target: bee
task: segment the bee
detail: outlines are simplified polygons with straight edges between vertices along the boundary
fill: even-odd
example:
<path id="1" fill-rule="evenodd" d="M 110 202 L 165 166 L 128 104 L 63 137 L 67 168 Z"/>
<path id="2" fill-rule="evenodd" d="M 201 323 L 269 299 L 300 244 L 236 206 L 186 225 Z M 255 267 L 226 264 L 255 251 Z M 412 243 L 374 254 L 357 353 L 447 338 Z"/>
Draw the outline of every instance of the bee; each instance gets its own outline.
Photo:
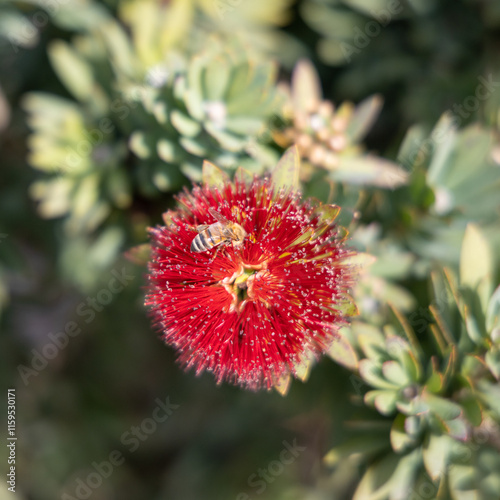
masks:
<path id="1" fill-rule="evenodd" d="M 200 225 L 196 228 L 199 234 L 192 240 L 190 251 L 198 253 L 209 250 L 219 245 L 227 245 L 232 243 L 233 247 L 237 248 L 241 247 L 247 234 L 243 227 L 237 223 L 230 221 L 213 209 L 209 207 L 209 213 L 218 221 L 210 225 Z"/>

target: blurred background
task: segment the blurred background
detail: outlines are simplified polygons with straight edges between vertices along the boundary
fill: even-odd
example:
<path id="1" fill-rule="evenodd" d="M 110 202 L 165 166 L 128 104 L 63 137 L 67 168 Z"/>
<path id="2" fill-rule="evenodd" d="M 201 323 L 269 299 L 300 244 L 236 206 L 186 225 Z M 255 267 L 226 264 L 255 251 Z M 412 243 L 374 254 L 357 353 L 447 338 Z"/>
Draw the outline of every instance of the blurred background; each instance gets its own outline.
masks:
<path id="1" fill-rule="evenodd" d="M 174 205 L 174 193 L 200 180 L 202 160 L 207 158 L 231 174 L 239 164 L 257 175 L 269 170 L 288 146 L 298 143 L 303 161 L 301 177 L 304 195 L 343 206 L 341 222 L 351 229 L 351 246 L 378 258 L 363 274 L 354 293 L 359 311 L 358 324 L 380 331 L 395 322 L 394 310 L 410 319 L 429 362 L 434 346 L 429 327 L 443 326 L 427 311 L 442 283 L 435 277 L 444 267 L 465 274 L 468 262 L 489 260 L 490 296 L 498 283 L 500 155 L 498 144 L 500 4 L 497 0 L 111 0 L 0 0 L 0 269 L 1 435 L 6 431 L 7 388 L 16 388 L 16 498 L 39 500 L 59 498 L 125 499 L 325 499 L 473 498 L 500 499 L 500 465 L 489 454 L 475 484 L 445 488 L 420 458 L 413 460 L 404 490 L 395 487 L 396 460 L 375 480 L 359 483 L 383 449 L 390 449 L 391 409 L 373 408 L 363 395 L 376 385 L 359 373 L 359 342 L 341 354 L 333 352 L 314 366 L 307 381 L 294 381 L 287 396 L 274 392 L 252 393 L 226 385 L 216 386 L 210 373 L 197 377 L 178 368 L 173 351 L 156 337 L 143 306 L 145 266 L 137 252 L 128 260 L 124 252 L 147 241 L 146 227 L 161 223 L 161 213 Z M 477 428 L 500 414 L 487 412 L 498 394 L 494 388 L 500 355 L 489 356 L 486 394 L 474 408 Z M 493 305 L 479 339 L 460 344 L 474 354 L 498 341 Z M 370 427 L 368 449 L 351 448 L 350 460 L 340 461 L 327 453 Z M 448 302 L 441 308 L 457 336 L 472 334 L 462 323 L 459 309 Z M 466 261 L 460 253 L 466 228 L 472 222 L 478 230 Z M 454 399 L 460 387 L 454 384 L 434 391 Z M 498 433 L 492 431 L 486 441 L 498 456 Z M 470 443 L 470 435 L 460 427 L 460 441 Z M 11 498 L 2 479 L 0 498 Z M 7 457 L 0 464 L 3 479 L 8 470 Z M 450 359 L 442 348 L 445 366 Z"/>

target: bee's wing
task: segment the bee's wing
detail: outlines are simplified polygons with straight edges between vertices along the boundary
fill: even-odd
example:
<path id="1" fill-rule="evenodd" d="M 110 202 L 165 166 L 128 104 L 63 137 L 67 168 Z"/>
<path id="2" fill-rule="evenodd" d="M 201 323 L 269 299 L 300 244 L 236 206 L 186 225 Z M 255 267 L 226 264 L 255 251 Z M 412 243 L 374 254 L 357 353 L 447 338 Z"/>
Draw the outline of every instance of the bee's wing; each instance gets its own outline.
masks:
<path id="1" fill-rule="evenodd" d="M 237 237 L 232 228 L 227 226 L 223 226 L 222 231 L 223 236 L 227 239 L 231 239 L 232 240 L 237 239 Z"/>
<path id="2" fill-rule="evenodd" d="M 221 214 L 212 208 L 211 207 L 208 209 L 211 215 L 219 222 L 223 224 L 230 224 L 230 221 L 227 219 Z"/>
<path id="3" fill-rule="evenodd" d="M 210 226 L 208 225 L 198 225 L 196 228 L 197 232 L 199 233 L 205 230 Z"/>

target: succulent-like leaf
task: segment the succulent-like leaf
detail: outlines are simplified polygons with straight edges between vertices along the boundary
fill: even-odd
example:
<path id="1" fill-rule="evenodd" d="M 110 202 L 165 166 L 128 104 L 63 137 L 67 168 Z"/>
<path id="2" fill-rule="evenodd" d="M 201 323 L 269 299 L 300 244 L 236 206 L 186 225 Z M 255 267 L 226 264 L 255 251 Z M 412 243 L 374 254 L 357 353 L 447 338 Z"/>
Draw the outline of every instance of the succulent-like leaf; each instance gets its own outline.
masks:
<path id="1" fill-rule="evenodd" d="M 365 155 L 367 156 L 341 156 L 339 159 L 338 167 L 331 171 L 329 176 L 332 180 L 346 182 L 350 184 L 394 189 L 408 183 L 408 173 L 404 170 L 391 162 L 375 156 Z"/>
<path id="2" fill-rule="evenodd" d="M 49 48 L 49 55 L 51 62 L 59 77 L 63 82 L 71 93 L 77 98 L 85 102 L 92 100 L 94 105 L 101 100 L 101 106 L 104 107 L 102 92 L 95 81 L 91 67 L 69 44 L 60 40 L 52 42 Z"/>
<path id="3" fill-rule="evenodd" d="M 484 326 L 480 320 L 474 314 L 471 309 L 468 305 L 464 305 L 464 310 L 463 310 L 466 328 L 469 336 L 472 341 L 478 345 L 482 345 L 485 344 L 486 338 L 486 333 L 484 329 Z"/>
<path id="4" fill-rule="evenodd" d="M 399 384 L 391 382 L 385 379 L 381 372 L 380 368 L 377 364 L 372 361 L 368 359 L 362 359 L 359 364 L 359 372 L 361 377 L 370 385 L 375 388 L 380 389 L 385 389 L 394 390 L 399 388 Z"/>
<path id="5" fill-rule="evenodd" d="M 383 103 L 383 98 L 379 95 L 375 95 L 366 99 L 359 104 L 357 106 L 350 119 L 346 129 L 346 134 L 349 138 L 351 143 L 361 141 L 370 129 L 380 113 Z"/>
<path id="6" fill-rule="evenodd" d="M 154 141 L 145 133 L 141 131 L 136 131 L 131 134 L 129 141 L 129 148 L 138 158 L 145 159 L 149 158 L 152 154 L 154 150 Z"/>
<path id="7" fill-rule="evenodd" d="M 310 375 L 312 367 L 314 364 L 315 360 L 313 357 L 304 359 L 298 364 L 294 366 L 294 376 L 303 382 L 307 381 Z"/>
<path id="8" fill-rule="evenodd" d="M 357 354 L 355 350 L 351 344 L 342 334 L 342 329 L 340 332 L 340 337 L 334 341 L 328 351 L 328 355 L 335 361 L 345 367 L 352 370 L 358 370 L 358 358 Z"/>
<path id="9" fill-rule="evenodd" d="M 439 142 L 433 141 L 434 149 L 432 160 L 427 173 L 427 179 L 430 186 L 437 186 L 445 183 L 445 180 L 452 169 L 453 164 L 450 158 L 450 155 L 456 142 L 456 127 L 453 116 L 451 112 L 446 112 L 441 117 L 431 133 L 431 137 L 440 137 Z"/>
<path id="10" fill-rule="evenodd" d="M 210 186 L 221 186 L 229 182 L 229 176 L 225 172 L 209 161 L 206 160 L 203 162 L 202 173 L 203 184 Z"/>
<path id="11" fill-rule="evenodd" d="M 423 358 L 422 349 L 420 344 L 412 327 L 406 318 L 397 308 L 390 304 L 391 308 L 402 328 L 410 344 L 415 355 L 419 358 Z"/>
<path id="12" fill-rule="evenodd" d="M 495 291 L 491 297 L 489 301 L 486 313 L 486 328 L 490 336 L 494 329 L 500 329 L 500 285 Z"/>
<path id="13" fill-rule="evenodd" d="M 470 436 L 470 429 L 469 425 L 461 415 L 460 417 L 445 422 L 446 427 L 448 435 L 458 440 L 465 441 L 469 440 Z"/>
<path id="14" fill-rule="evenodd" d="M 427 437 L 423 447 L 423 461 L 427 472 L 434 481 L 437 481 L 445 476 L 447 471 L 447 467 L 451 460 L 454 447 L 454 440 L 450 437 L 446 435 L 440 435 L 432 433 L 427 436 Z"/>
<path id="15" fill-rule="evenodd" d="M 462 413 L 462 409 L 460 405 L 448 399 L 434 395 L 427 391 L 424 391 L 421 396 L 422 401 L 428 406 L 430 411 L 434 413 L 441 418 L 446 421 L 454 419 L 458 417 Z"/>
<path id="16" fill-rule="evenodd" d="M 310 61 L 303 59 L 296 64 L 292 76 L 292 95 L 293 105 L 295 112 L 311 112 L 317 109 L 322 97 L 322 92 L 319 78 L 314 67 Z"/>
<path id="17" fill-rule="evenodd" d="M 272 172 L 272 176 L 273 182 L 278 192 L 281 189 L 286 189 L 297 190 L 299 187 L 299 181 L 300 159 L 298 148 L 294 146 L 285 151 L 285 152 Z"/>
<path id="18" fill-rule="evenodd" d="M 481 280 L 485 278 L 491 280 L 493 276 L 493 262 L 490 247 L 486 239 L 483 235 L 479 227 L 472 223 L 467 226 L 462 244 L 460 264 L 460 285 L 469 287 L 474 291 Z M 486 303 L 483 308 L 486 309 Z"/>
<path id="19" fill-rule="evenodd" d="M 172 125 L 176 128 L 178 132 L 184 136 L 189 137 L 196 137 L 200 133 L 201 129 L 200 123 L 192 119 L 187 115 L 176 109 L 170 114 L 170 118 Z"/>
<path id="20" fill-rule="evenodd" d="M 275 383 L 274 388 L 281 396 L 286 396 L 290 388 L 291 384 L 292 378 L 290 374 L 285 374 Z"/>
<path id="21" fill-rule="evenodd" d="M 483 419 L 482 410 L 481 406 L 475 396 L 471 395 L 461 400 L 460 403 L 464 411 L 464 414 L 467 419 L 473 426 L 478 427 L 480 426 Z"/>
<path id="22" fill-rule="evenodd" d="M 403 414 L 399 413 L 395 418 L 392 425 L 390 435 L 390 440 L 392 448 L 396 453 L 400 454 L 405 452 L 416 444 L 415 436 L 408 433 L 405 427 L 405 423 L 408 419 L 414 417 L 407 417 Z"/>
<path id="23" fill-rule="evenodd" d="M 415 479 L 417 473 L 421 465 L 421 452 L 418 448 L 413 451 L 401 457 L 395 454 L 391 453 L 387 455 L 370 466 L 365 473 L 353 497 L 353 500 L 373 500 L 389 498 L 404 498 L 410 489 Z"/>
<path id="24" fill-rule="evenodd" d="M 358 343 L 364 355 L 368 358 L 377 360 L 381 360 L 387 357 L 385 340 L 381 332 L 375 327 L 368 324 L 358 323 L 352 327 L 356 335 Z"/>
<path id="25" fill-rule="evenodd" d="M 397 392 L 394 390 L 375 390 L 369 392 L 365 394 L 364 399 L 365 403 L 369 405 L 374 406 L 380 413 L 384 415 L 388 415 L 392 414 L 396 410 Z"/>
<path id="26" fill-rule="evenodd" d="M 410 383 L 410 379 L 409 377 L 401 365 L 397 362 L 393 360 L 385 361 L 382 365 L 382 372 L 385 378 L 389 381 L 403 387 Z"/>
<path id="27" fill-rule="evenodd" d="M 498 380 L 500 380 L 500 346 L 492 346 L 486 353 L 485 357 L 485 361 L 487 365 L 494 377 Z"/>
<path id="28" fill-rule="evenodd" d="M 362 436 L 354 438 L 330 450 L 323 459 L 326 464 L 330 466 L 336 466 L 341 460 L 348 459 L 359 462 L 364 460 L 371 455 L 375 454 L 388 447 L 387 437 L 384 435 L 373 435 L 368 437 Z"/>

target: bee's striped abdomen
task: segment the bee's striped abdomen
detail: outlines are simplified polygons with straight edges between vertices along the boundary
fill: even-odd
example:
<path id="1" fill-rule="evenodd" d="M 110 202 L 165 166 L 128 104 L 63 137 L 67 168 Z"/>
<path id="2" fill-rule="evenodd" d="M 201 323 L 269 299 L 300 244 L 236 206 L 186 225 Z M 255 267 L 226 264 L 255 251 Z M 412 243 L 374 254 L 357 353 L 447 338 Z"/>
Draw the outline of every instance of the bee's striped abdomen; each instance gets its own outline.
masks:
<path id="1" fill-rule="evenodd" d="M 209 226 L 208 228 L 198 234 L 192 241 L 190 250 L 197 253 L 205 251 L 215 246 L 215 242 Z"/>

